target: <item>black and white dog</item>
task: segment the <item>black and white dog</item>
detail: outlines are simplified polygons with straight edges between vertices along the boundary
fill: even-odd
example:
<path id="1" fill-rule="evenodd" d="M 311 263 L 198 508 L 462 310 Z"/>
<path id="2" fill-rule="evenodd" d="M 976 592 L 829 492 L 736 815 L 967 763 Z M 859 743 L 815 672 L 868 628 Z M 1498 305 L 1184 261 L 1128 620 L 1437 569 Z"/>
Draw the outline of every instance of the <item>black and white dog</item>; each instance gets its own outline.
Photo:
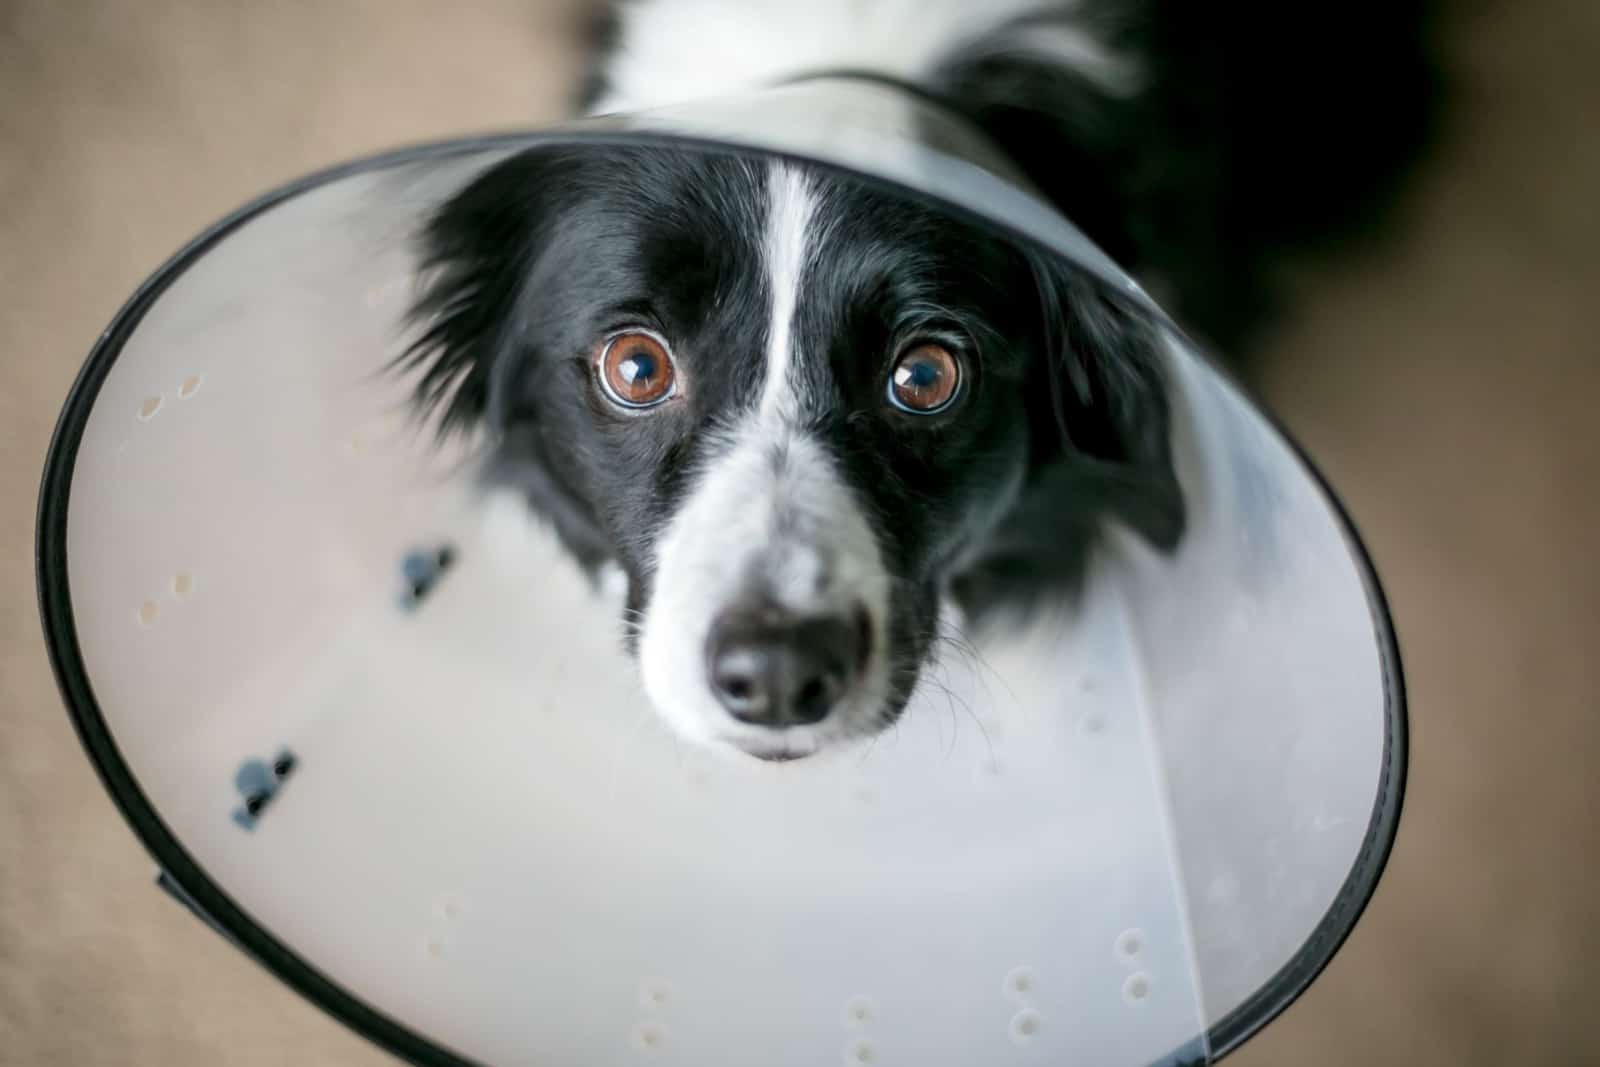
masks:
<path id="1" fill-rule="evenodd" d="M 1173 468 L 1159 331 L 1098 283 L 988 233 L 867 185 L 804 166 L 660 147 L 586 146 L 520 154 L 494 166 L 442 206 L 426 230 L 419 340 L 407 358 L 423 374 L 418 401 L 453 426 L 486 426 L 494 443 L 493 479 L 516 486 L 582 567 L 626 576 L 628 638 L 655 708 L 684 737 L 774 760 L 796 758 L 879 731 L 902 711 L 932 650 L 942 610 L 974 618 L 1073 590 L 1105 522 L 1121 522 L 1163 549 L 1179 543 L 1186 505 Z M 1401 2 L 1351 0 L 1323 11 L 1257 1 L 1221 5 L 1172 0 L 641 0 L 609 10 L 586 105 L 601 112 L 658 106 L 841 69 L 909 85 L 980 128 L 1070 218 L 1132 271 L 1170 291 L 1177 316 L 1217 344 L 1235 345 L 1259 318 L 1271 255 L 1372 205 L 1421 129 L 1427 83 L 1416 12 Z"/>

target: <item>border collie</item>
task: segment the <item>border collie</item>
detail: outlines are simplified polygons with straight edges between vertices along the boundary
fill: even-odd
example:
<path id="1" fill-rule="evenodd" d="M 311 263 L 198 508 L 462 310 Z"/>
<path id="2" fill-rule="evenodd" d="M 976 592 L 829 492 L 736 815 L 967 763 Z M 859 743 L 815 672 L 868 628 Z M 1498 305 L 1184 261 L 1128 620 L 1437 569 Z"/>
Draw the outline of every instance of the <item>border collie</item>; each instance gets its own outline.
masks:
<path id="1" fill-rule="evenodd" d="M 443 205 L 425 228 L 418 339 L 405 361 L 422 372 L 417 402 L 451 428 L 485 428 L 492 442 L 491 480 L 517 488 L 582 568 L 626 577 L 626 636 L 655 709 L 682 737 L 776 761 L 800 757 L 883 730 L 907 705 L 948 608 L 971 620 L 1072 593 L 1106 522 L 1122 523 L 1162 550 L 1180 543 L 1186 504 L 1172 462 L 1160 330 L 1092 278 L 915 202 L 810 166 L 684 148 L 596 146 L 542 147 L 497 163 Z M 1284 247 L 1346 224 L 1374 204 L 1423 128 L 1427 79 L 1418 12 L 1401 2 L 1350 0 L 1320 13 L 1261 0 L 1219 6 L 1184 0 L 640 0 L 607 9 L 584 104 L 589 111 L 637 110 L 840 70 L 904 85 L 982 129 L 1050 201 L 1135 274 L 1169 292 L 1177 317 L 1214 344 L 1235 346 L 1261 318 L 1272 258 Z"/>

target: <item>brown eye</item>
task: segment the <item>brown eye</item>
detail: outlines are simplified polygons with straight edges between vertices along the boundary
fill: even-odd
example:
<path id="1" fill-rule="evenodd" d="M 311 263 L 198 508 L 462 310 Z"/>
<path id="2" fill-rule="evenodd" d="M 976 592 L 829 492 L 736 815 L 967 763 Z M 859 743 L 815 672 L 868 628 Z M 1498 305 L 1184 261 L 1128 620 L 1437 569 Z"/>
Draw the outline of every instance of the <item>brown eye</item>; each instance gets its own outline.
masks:
<path id="1" fill-rule="evenodd" d="M 948 350 L 936 343 L 920 343 L 906 350 L 897 360 L 890 375 L 888 395 L 891 404 L 903 411 L 921 415 L 931 414 L 944 410 L 954 401 L 960 385 L 960 364 Z"/>
<path id="2" fill-rule="evenodd" d="M 633 330 L 611 338 L 602 349 L 597 361 L 598 376 L 604 392 L 611 401 L 622 407 L 634 409 L 651 407 L 669 398 L 674 391 L 675 371 L 670 354 L 664 341 L 652 334 Z"/>

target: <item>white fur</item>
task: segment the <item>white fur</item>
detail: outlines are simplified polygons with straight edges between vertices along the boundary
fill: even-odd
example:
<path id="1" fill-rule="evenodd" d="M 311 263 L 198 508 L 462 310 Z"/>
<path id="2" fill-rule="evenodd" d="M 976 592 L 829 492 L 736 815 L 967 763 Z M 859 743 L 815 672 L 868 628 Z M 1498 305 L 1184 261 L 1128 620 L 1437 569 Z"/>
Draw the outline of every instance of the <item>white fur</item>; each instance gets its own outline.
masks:
<path id="1" fill-rule="evenodd" d="M 1130 58 L 1116 54 L 1082 28 L 1051 24 L 1020 27 L 1016 33 L 1003 39 L 1002 46 L 1009 51 L 1046 58 L 1063 67 L 1070 68 L 1108 92 L 1121 95 L 1134 93 L 1140 86 L 1140 70 Z"/>
<path id="2" fill-rule="evenodd" d="M 768 184 L 769 208 L 764 253 L 772 300 L 765 385 L 761 401 L 761 415 L 768 420 L 791 418 L 801 403 L 794 390 L 797 383 L 791 374 L 793 319 L 811 244 L 809 230 L 816 206 L 803 171 L 778 162 L 770 167 Z"/>
<path id="3" fill-rule="evenodd" d="M 851 68 L 914 81 L 965 44 L 1025 15 L 1070 5 L 1056 0 L 653 0 L 636 0 L 621 7 L 619 51 L 609 69 L 610 87 L 594 110 L 604 112 L 645 109 L 712 97 L 820 70 Z M 1014 48 L 1046 55 L 1115 92 L 1129 89 L 1130 67 L 1087 30 L 1034 28 L 1019 29 Z"/>
<path id="4" fill-rule="evenodd" d="M 802 174 L 779 164 L 770 170 L 765 265 L 772 296 L 765 374 L 760 400 L 735 432 L 725 451 L 702 471 L 658 543 L 656 584 L 641 627 L 640 666 L 647 692 L 667 722 L 688 740 L 731 744 L 757 751 L 807 754 L 844 738 L 870 733 L 890 690 L 886 655 L 889 583 L 873 532 L 824 447 L 800 430 L 808 399 L 790 371 L 796 359 L 793 314 L 802 294 L 806 263 L 814 244 L 812 195 Z M 705 644 L 719 612 L 755 590 L 796 615 L 847 614 L 858 604 L 867 609 L 874 650 L 862 678 L 828 719 L 817 725 L 774 731 L 738 724 L 717 702 L 707 682 Z"/>
<path id="5" fill-rule="evenodd" d="M 804 435 L 790 434 L 782 440 L 786 460 L 776 469 L 771 460 L 775 426 L 753 419 L 732 449 L 706 470 L 660 540 L 660 568 L 641 631 L 640 666 L 646 690 L 662 716 L 682 736 L 694 742 L 731 744 L 757 751 L 813 752 L 839 740 L 869 732 L 890 691 L 885 647 L 888 584 L 872 531 L 823 450 Z M 746 593 L 750 581 L 757 581 L 797 615 L 846 610 L 857 600 L 866 605 L 872 622 L 874 652 L 863 678 L 831 716 L 815 726 L 795 726 L 781 732 L 741 725 L 717 702 L 706 680 L 706 642 L 717 614 Z"/>

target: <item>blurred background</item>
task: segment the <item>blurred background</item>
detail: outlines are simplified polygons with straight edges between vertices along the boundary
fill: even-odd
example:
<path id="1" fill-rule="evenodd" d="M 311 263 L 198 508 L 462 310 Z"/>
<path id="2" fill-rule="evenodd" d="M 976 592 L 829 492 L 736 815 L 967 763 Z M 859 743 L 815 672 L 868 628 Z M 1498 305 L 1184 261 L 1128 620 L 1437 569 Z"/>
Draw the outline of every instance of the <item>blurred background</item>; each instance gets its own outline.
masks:
<path id="1" fill-rule="evenodd" d="M 1600 965 L 1600 249 L 1600 4 L 1592 0 L 1462 0 L 1447 7 L 1440 38 L 1452 89 L 1443 133 L 1380 240 L 1296 268 L 1291 311 L 1254 353 L 1261 389 L 1339 488 L 1368 540 L 1393 602 L 1411 688 L 1413 773 L 1399 840 L 1386 880 L 1349 943 L 1314 989 L 1229 1062 L 1252 1065 L 1600 1065 L 1600 1019 L 1592 1006 Z M 275 0 L 0 0 L 0 1064 L 34 1067 L 111 1064 L 374 1065 L 392 1061 L 288 991 L 152 887 L 153 869 L 83 758 L 51 680 L 35 611 L 31 548 L 37 481 L 52 424 L 82 359 L 121 302 L 152 269 L 200 228 L 265 189 L 317 167 L 406 142 L 535 124 L 562 114 L 581 68 L 579 0 Z"/>

